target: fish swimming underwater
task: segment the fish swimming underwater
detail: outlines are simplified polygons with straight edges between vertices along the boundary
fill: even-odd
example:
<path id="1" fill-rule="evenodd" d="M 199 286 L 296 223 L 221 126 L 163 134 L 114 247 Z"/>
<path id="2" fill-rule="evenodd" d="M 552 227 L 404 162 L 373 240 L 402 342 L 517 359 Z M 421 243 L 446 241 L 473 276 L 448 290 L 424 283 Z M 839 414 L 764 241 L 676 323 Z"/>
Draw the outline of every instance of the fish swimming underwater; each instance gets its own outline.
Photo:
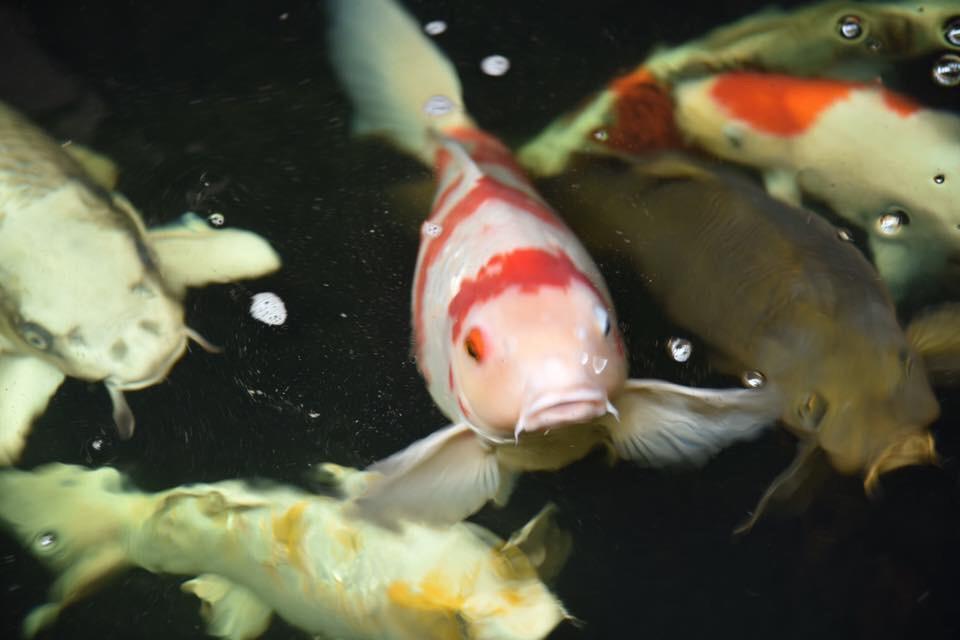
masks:
<path id="1" fill-rule="evenodd" d="M 111 172 L 101 165 L 89 173 L 81 162 L 90 162 L 91 154 L 69 147 L 65 150 L 14 110 L 0 103 L 0 390 L 0 464 L 9 465 L 18 458 L 33 420 L 41 413 L 66 376 L 104 383 L 112 398 L 114 419 L 122 437 L 131 437 L 135 423 L 122 392 L 146 387 L 161 381 L 185 351 L 188 337 L 207 344 L 184 324 L 183 296 L 186 287 L 258 276 L 277 269 L 281 262 L 269 244 L 254 233 L 238 230 L 214 230 L 198 217 L 187 215 L 178 224 L 147 230 L 131 204 L 120 193 L 110 191 Z"/>
<path id="2" fill-rule="evenodd" d="M 727 25 L 720 26 L 704 36 L 680 46 L 658 48 L 635 69 L 612 80 L 574 112 L 559 117 L 518 151 L 519 164 L 536 175 L 549 176 L 562 172 L 574 154 L 585 151 L 601 151 L 612 147 L 619 151 L 645 151 L 678 146 L 672 119 L 672 87 L 682 81 L 705 78 L 717 73 L 741 70 L 868 81 L 878 76 L 886 64 L 931 53 L 939 49 L 960 50 L 960 45 L 947 35 L 960 18 L 955 0 L 911 1 L 880 3 L 826 2 L 787 11 L 771 7 Z"/>
<path id="3" fill-rule="evenodd" d="M 925 108 L 910 99 L 875 85 L 827 79 L 804 79 L 772 74 L 728 73 L 707 79 L 681 83 L 674 90 L 677 126 L 689 142 L 722 158 L 747 165 L 763 172 L 769 193 L 796 205 L 805 199 L 823 203 L 846 220 L 866 230 L 876 266 L 896 299 L 902 299 L 928 281 L 935 281 L 950 257 L 960 255 L 960 115 Z"/>
<path id="4" fill-rule="evenodd" d="M 24 636 L 30 637 L 54 623 L 62 610 L 90 592 L 112 574 L 137 566 L 153 572 L 198 575 L 181 587 L 201 599 L 209 634 L 239 640 L 257 637 L 267 629 L 274 611 L 291 625 L 323 638 L 394 640 L 466 638 L 478 640 L 533 640 L 543 638 L 569 615 L 537 574 L 550 578 L 562 568 L 570 549 L 570 536 L 555 526 L 552 507 L 546 508 L 506 543 L 480 526 L 464 523 L 441 529 L 409 524 L 397 532 L 344 515 L 345 499 L 320 496 L 280 485 L 255 489 L 239 481 L 184 486 L 154 494 L 139 492 L 116 469 L 50 464 L 30 471 L 0 470 L 0 523 L 56 575 L 50 602 L 33 610 L 23 623 Z M 348 496 L 368 482 L 368 474 L 330 464 L 321 468 Z"/>
<path id="5" fill-rule="evenodd" d="M 437 405 L 455 423 L 370 467 L 384 476 L 357 504 L 370 516 L 386 521 L 398 517 L 455 523 L 494 499 L 505 502 L 519 470 L 555 470 L 584 456 L 592 447 L 609 441 L 620 455 L 631 458 L 642 442 L 650 463 L 700 462 L 726 444 L 754 435 L 772 414 L 762 395 L 739 389 L 721 391 L 681 387 L 660 381 L 627 380 L 627 360 L 611 300 L 599 271 L 577 239 L 534 190 L 502 143 L 477 128 L 464 110 L 457 73 L 409 16 L 389 1 L 333 1 L 331 41 L 333 63 L 357 109 L 357 131 L 383 133 L 405 151 L 434 166 L 438 184 L 431 214 L 423 226 L 412 296 L 415 359 Z M 610 412 L 620 418 L 600 425 L 596 419 Z"/>
<path id="6" fill-rule="evenodd" d="M 934 374 L 957 364 L 960 318 L 958 307 L 947 307 L 909 328 L 909 339 L 899 325 L 890 297 L 872 265 L 823 218 L 773 199 L 745 178 L 678 155 L 663 154 L 644 161 L 627 162 L 611 158 L 583 158 L 571 173 L 539 184 L 543 193 L 566 212 L 566 220 L 595 254 L 619 255 L 643 276 L 645 286 L 674 322 L 700 337 L 716 352 L 718 369 L 739 376 L 751 371 L 755 381 L 764 381 L 757 393 L 768 394 L 780 405 L 780 419 L 801 441 L 796 463 L 773 483 L 753 517 L 758 517 L 771 495 L 788 494 L 805 479 L 812 454 L 821 449 L 837 471 L 862 474 L 868 490 L 875 485 L 879 474 L 904 465 L 931 462 L 935 458 L 928 428 L 940 412 L 930 384 L 923 356 L 941 357 L 928 363 Z"/>

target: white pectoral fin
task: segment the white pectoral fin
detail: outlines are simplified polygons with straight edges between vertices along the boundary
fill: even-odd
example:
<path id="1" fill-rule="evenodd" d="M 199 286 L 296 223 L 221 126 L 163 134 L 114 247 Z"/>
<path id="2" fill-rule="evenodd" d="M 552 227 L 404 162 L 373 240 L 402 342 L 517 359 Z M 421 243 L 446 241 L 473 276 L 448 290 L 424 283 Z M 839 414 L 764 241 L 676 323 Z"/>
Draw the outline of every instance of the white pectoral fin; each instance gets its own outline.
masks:
<path id="1" fill-rule="evenodd" d="M 0 359 L 0 465 L 9 465 L 17 460 L 25 444 L 27 434 L 34 419 L 41 414 L 64 379 L 64 374 L 55 366 L 37 358 L 2 355 Z"/>
<path id="2" fill-rule="evenodd" d="M 795 206 L 800 206 L 802 202 L 802 195 L 797 180 L 796 172 L 788 169 L 770 169 L 765 172 L 763 176 L 764 181 L 767 192 L 772 196 L 777 199 Z"/>
<path id="3" fill-rule="evenodd" d="M 906 332 L 908 340 L 923 359 L 928 373 L 936 384 L 956 383 L 960 377 L 960 303 L 949 303 L 920 314 L 911 321 Z"/>
<path id="4" fill-rule="evenodd" d="M 566 563 L 572 550 L 572 537 L 570 533 L 560 528 L 556 522 L 557 507 L 552 503 L 548 503 L 541 511 L 522 528 L 511 536 L 504 548 L 515 547 L 523 551 L 527 558 L 536 569 L 541 579 L 547 582 L 554 580 Z"/>
<path id="5" fill-rule="evenodd" d="M 446 525 L 456 523 L 480 509 L 486 502 L 497 496 L 501 481 L 500 470 L 493 447 L 485 443 L 464 423 L 447 427 L 411 445 L 402 451 L 372 465 L 369 470 L 382 476 L 370 481 L 369 489 L 354 502 L 365 517 L 388 525 L 397 520 L 413 520 L 439 525 Z"/>
<path id="6" fill-rule="evenodd" d="M 187 213 L 176 224 L 148 231 L 148 236 L 160 269 L 166 281 L 173 287 L 179 289 L 211 283 L 223 283 L 262 276 L 279 268 L 281 264 L 280 258 L 267 241 L 253 232 L 236 229 L 214 229 L 196 215 Z"/>
<path id="7" fill-rule="evenodd" d="M 619 412 L 619 420 L 609 414 L 601 420 L 609 431 L 612 443 L 619 456 L 657 467 L 682 464 L 699 465 L 730 444 L 755 437 L 781 413 L 779 398 L 771 389 L 737 389 L 721 390 L 687 387 L 657 380 L 630 380 L 614 403 Z"/>
<path id="8" fill-rule="evenodd" d="M 207 625 L 207 632 L 212 636 L 234 640 L 247 640 L 258 637 L 264 633 L 269 625 L 273 610 L 248 589 L 215 574 L 203 574 L 180 585 L 183 591 L 196 595 L 203 603 L 201 613 Z"/>

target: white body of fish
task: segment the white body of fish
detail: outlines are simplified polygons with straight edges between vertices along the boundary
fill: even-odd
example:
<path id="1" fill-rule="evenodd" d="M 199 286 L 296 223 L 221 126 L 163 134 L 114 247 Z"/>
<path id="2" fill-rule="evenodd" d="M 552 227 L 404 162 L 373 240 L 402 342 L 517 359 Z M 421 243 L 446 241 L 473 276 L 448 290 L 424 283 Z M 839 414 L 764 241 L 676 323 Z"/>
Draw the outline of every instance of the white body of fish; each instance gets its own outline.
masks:
<path id="1" fill-rule="evenodd" d="M 265 631 L 274 612 L 293 625 L 318 637 L 348 640 L 422 640 L 458 638 L 481 640 L 533 640 L 545 637 L 568 614 L 537 573 L 559 571 L 569 551 L 569 536 L 555 527 L 548 507 L 507 543 L 476 525 L 460 524 L 444 529 L 410 524 L 394 532 L 346 515 L 344 499 L 319 496 L 281 485 L 256 490 L 239 481 L 187 486 L 152 494 L 136 491 L 117 470 L 53 464 L 30 471 L 0 470 L 0 520 L 35 555 L 57 574 L 49 603 L 34 610 L 24 622 L 25 635 L 30 636 L 55 621 L 61 610 L 112 573 L 137 566 L 159 573 L 198 575 L 182 587 L 204 601 L 204 613 L 211 635 L 239 640 L 256 637 Z M 361 488 L 368 479 L 362 472 L 324 464 L 324 473 L 340 481 L 347 495 Z"/>
<path id="2" fill-rule="evenodd" d="M 240 230 L 214 230 L 193 215 L 172 226 L 148 230 L 128 201 L 85 169 L 96 159 L 88 153 L 69 153 L 15 111 L 0 103 L 0 385 L 5 395 L 0 407 L 0 464 L 9 464 L 18 458 L 31 424 L 67 375 L 89 381 L 104 381 L 114 403 L 114 416 L 123 438 L 132 435 L 133 417 L 123 398 L 123 391 L 143 388 L 161 381 L 184 352 L 188 336 L 194 335 L 185 325 L 181 300 L 186 287 L 257 276 L 279 268 L 280 261 L 273 249 L 258 235 Z"/>
<path id="3" fill-rule="evenodd" d="M 656 380 L 628 380 L 626 354 L 610 297 L 598 268 L 578 240 L 534 190 L 504 145 L 475 126 L 464 108 L 457 72 L 411 17 L 390 0 L 332 0 L 331 53 L 334 65 L 356 109 L 355 130 L 383 134 L 400 148 L 436 169 L 437 189 L 432 211 L 424 224 L 412 296 L 414 337 L 418 365 L 437 404 L 454 423 L 371 467 L 384 478 L 357 502 L 370 515 L 381 519 L 416 518 L 435 523 L 454 522 L 474 512 L 489 500 L 506 501 L 517 471 L 557 469 L 581 457 L 597 444 L 609 443 L 621 456 L 657 465 L 679 462 L 700 462 L 728 443 L 753 436 L 778 414 L 767 396 L 740 389 L 721 391 L 683 387 Z"/>

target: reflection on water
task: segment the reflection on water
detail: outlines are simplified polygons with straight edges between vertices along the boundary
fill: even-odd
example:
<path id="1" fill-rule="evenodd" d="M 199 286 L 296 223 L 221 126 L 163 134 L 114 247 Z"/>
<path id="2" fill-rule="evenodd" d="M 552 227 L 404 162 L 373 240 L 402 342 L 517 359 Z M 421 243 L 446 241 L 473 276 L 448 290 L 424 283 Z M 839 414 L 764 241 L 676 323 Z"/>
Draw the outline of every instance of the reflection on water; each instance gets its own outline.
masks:
<path id="1" fill-rule="evenodd" d="M 953 308 L 937 306 L 957 299 L 960 162 L 960 108 L 954 84 L 957 12 L 948 2 L 904 3 L 905 13 L 878 5 L 788 3 L 804 20 L 767 14 L 759 23 L 735 23 L 765 6 L 761 2 L 681 3 L 653 8 L 622 1 L 452 3 L 422 0 L 404 4 L 457 69 L 464 99 L 437 90 L 417 104 L 441 123 L 462 117 L 464 105 L 478 125 L 516 151 L 538 189 L 578 233 L 606 284 L 590 277 L 583 310 L 557 316 L 614 341 L 621 330 L 631 376 L 650 385 L 605 388 L 612 413 L 572 440 L 569 416 L 609 410 L 590 394 L 554 405 L 535 399 L 496 432 L 479 399 L 461 406 L 427 386 L 466 388 L 467 368 L 501 346 L 486 328 L 501 320 L 464 314 L 464 334 L 428 382 L 417 368 L 410 309 L 418 246 L 444 242 L 458 224 L 429 214 L 432 167 L 378 141 L 348 135 L 356 110 L 331 66 L 324 7 L 313 2 L 170 4 L 159 6 L 36 3 L 0 12 L 0 97 L 58 139 L 82 144 L 116 163 L 118 186 L 151 232 L 138 232 L 159 262 L 157 278 L 136 243 L 89 244 L 67 278 L 49 278 L 34 267 L 78 250 L 60 221 L 33 233 L 38 252 L 3 267 L 5 282 L 47 282 L 4 304 L 3 351 L 18 353 L 16 385 L 53 396 L 29 432 L 18 469 L 55 462 L 121 471 L 49 467 L 44 475 L 4 474 L 0 508 L 32 526 L 0 540 L 0 585 L 4 590 L 3 635 L 13 637 L 29 610 L 49 599 L 50 574 L 81 558 L 100 569 L 114 566 L 110 519 L 148 492 L 170 497 L 126 544 L 144 566 L 181 575 L 125 571 L 101 590 L 66 607 L 41 637 L 207 638 L 194 595 L 227 598 L 265 638 L 303 638 L 302 628 L 347 636 L 332 610 L 319 628 L 303 621 L 326 606 L 310 600 L 298 564 L 352 550 L 371 561 L 385 553 L 382 594 L 411 637 L 538 637 L 559 621 L 550 638 L 720 637 L 955 638 L 960 534 L 955 434 L 957 342 Z M 495 534 L 453 528 L 446 543 L 417 532 L 398 549 L 425 545 L 416 565 L 401 564 L 387 530 L 353 521 L 329 495 L 367 495 L 367 477 L 320 461 L 361 468 L 461 419 L 495 436 L 502 508 L 485 507 L 472 518 Z M 170 326 L 200 341 L 162 372 L 120 378 L 58 363 L 49 344 L 95 345 L 92 321 L 110 313 L 103 362 L 136 358 L 143 343 L 118 328 L 137 316 L 91 283 L 125 279 L 132 268 L 169 299 Z M 424 485 L 381 491 L 372 515 L 432 512 L 441 499 L 462 499 L 454 464 Z M 630 431 L 655 407 L 688 426 L 775 415 L 786 426 L 698 440 L 701 430 Z M 256 557 L 285 568 L 273 578 L 244 573 L 250 584 L 276 579 L 273 622 L 260 599 L 213 574 L 218 557 L 232 569 Z M 284 261 L 275 274 L 264 264 L 234 271 L 253 254 L 218 239 L 237 238 L 264 238 Z M 598 375 L 617 376 L 617 357 L 591 345 L 571 357 Z M 496 595 L 503 618 L 457 585 L 475 554 L 483 578 L 469 588 Z M 243 552 L 226 553 L 219 518 L 250 523 Z M 683 140 L 728 162 L 722 166 L 684 156 L 646 156 Z M 745 536 L 732 536 L 775 477 L 769 510 Z M 485 300 L 492 285 L 475 271 L 444 280 Z M 482 171 L 502 153 L 475 134 L 447 156 L 489 148 Z M 109 190 L 111 167 L 82 152 L 73 155 Z M 137 426 L 132 438 L 122 439 L 114 424 L 125 397 Z M 521 341 L 520 352 L 566 343 L 545 329 Z M 653 470 L 587 450 L 608 440 L 621 457 L 640 457 Z M 285 483 L 222 484 L 191 493 L 182 484 L 261 478 Z M 63 547 L 67 530 L 99 550 L 88 557 Z M 218 242 L 179 254 L 184 230 Z M 59 584 L 78 588 L 100 573 L 74 568 Z M 736 395 L 664 395 L 686 388 L 732 390 Z M 390 79 L 411 87 L 424 72 L 421 64 Z M 473 511 L 494 495 L 479 493 L 456 506 Z M 909 466 L 928 457 L 930 432 L 940 465 Z M 672 466 L 722 449 L 700 468 Z M 335 577 L 349 592 L 372 576 Z M 582 626 L 568 622 L 541 577 Z M 557 505 L 512 538 L 548 501 Z M 401 46 L 394 33 L 371 47 Z M 503 259 L 486 276 L 511 273 Z M 502 410 L 512 386 L 491 402 Z M 732 413 L 733 397 L 754 403 Z"/>

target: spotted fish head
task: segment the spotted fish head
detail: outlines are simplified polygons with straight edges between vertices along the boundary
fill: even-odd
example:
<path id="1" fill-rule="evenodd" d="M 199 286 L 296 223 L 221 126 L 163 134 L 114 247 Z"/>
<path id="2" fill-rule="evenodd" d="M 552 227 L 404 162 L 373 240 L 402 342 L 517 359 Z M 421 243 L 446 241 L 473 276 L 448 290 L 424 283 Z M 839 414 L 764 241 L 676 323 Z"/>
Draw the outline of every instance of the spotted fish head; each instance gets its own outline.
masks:
<path id="1" fill-rule="evenodd" d="M 626 363 L 613 309 L 596 287 L 586 278 L 571 277 L 561 282 L 526 286 L 516 283 L 487 297 L 475 296 L 459 315 L 454 301 L 455 318 L 451 344 L 449 382 L 465 420 L 494 438 L 518 437 L 522 431 L 541 431 L 564 425 L 585 422 L 606 414 L 610 406 L 608 399 L 620 390 L 626 378 Z"/>

